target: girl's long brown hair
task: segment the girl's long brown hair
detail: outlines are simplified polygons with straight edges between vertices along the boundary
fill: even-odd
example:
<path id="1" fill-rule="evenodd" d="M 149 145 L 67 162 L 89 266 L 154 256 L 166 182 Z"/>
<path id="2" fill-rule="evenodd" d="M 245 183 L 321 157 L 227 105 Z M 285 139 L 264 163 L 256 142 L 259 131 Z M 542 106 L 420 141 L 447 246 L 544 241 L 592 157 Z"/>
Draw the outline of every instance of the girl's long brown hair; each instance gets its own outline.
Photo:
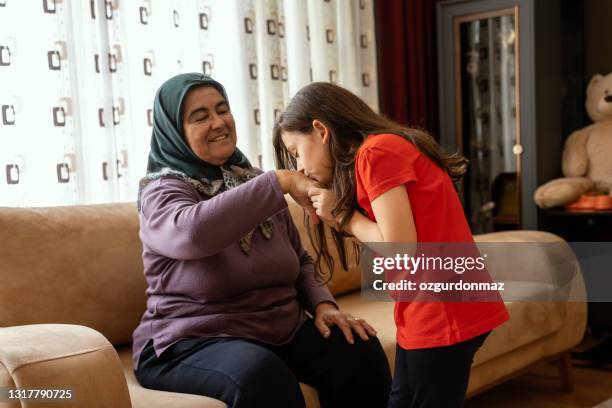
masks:
<path id="1" fill-rule="evenodd" d="M 392 120 L 374 112 L 364 101 L 346 89 L 330 83 L 316 82 L 303 87 L 291 100 L 285 110 L 276 120 L 273 132 L 273 143 L 277 168 L 296 170 L 296 160 L 289 154 L 281 138 L 282 132 L 293 132 L 310 133 L 313 129 L 313 120 L 320 120 L 330 131 L 329 151 L 332 159 L 332 183 L 327 187 L 332 190 L 337 198 L 337 204 L 332 214 L 351 214 L 356 210 L 362 211 L 357 204 L 354 169 L 356 153 L 368 135 L 388 133 L 399 135 L 407 139 L 436 164 L 447 172 L 457 187 L 458 182 L 465 173 L 468 161 L 459 153 L 449 154 L 424 130 L 403 126 Z M 307 229 L 310 240 L 317 253 L 315 263 L 318 280 L 323 281 L 327 275 L 329 281 L 333 277 L 334 261 L 327 244 L 323 222 L 317 225 L 315 238 L 311 232 L 311 228 L 307 221 Z M 333 229 L 331 231 L 344 270 L 348 270 L 346 251 L 342 235 Z M 340 227 L 342 231 L 350 217 L 343 217 Z M 328 273 L 321 268 L 324 260 Z"/>

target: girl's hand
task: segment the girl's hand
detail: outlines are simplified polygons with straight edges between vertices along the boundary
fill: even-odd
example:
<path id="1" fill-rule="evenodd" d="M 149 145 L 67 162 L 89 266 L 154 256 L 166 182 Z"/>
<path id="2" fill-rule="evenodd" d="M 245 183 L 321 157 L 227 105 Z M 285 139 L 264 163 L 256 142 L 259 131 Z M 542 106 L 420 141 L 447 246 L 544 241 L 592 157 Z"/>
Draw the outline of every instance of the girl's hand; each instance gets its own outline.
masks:
<path id="1" fill-rule="evenodd" d="M 354 344 L 353 330 L 358 334 L 361 339 L 365 341 L 369 340 L 369 336 L 376 336 L 376 332 L 372 326 L 368 324 L 365 320 L 354 317 L 347 313 L 341 311 L 332 304 L 328 302 L 318 304 L 315 310 L 315 325 L 324 338 L 328 338 L 331 333 L 329 328 L 335 325 L 341 329 L 348 343 Z"/>
<path id="2" fill-rule="evenodd" d="M 333 228 L 336 228 L 339 221 L 332 213 L 332 211 L 336 205 L 336 198 L 334 193 L 328 189 L 313 187 L 308 190 L 308 194 L 318 217 Z"/>
<path id="3" fill-rule="evenodd" d="M 276 174 L 283 193 L 290 194 L 293 199 L 308 212 L 310 218 L 314 224 L 318 224 L 320 220 L 313 206 L 308 194 L 308 191 L 313 188 L 320 187 L 319 183 L 309 178 L 300 172 L 289 170 L 275 170 Z"/>

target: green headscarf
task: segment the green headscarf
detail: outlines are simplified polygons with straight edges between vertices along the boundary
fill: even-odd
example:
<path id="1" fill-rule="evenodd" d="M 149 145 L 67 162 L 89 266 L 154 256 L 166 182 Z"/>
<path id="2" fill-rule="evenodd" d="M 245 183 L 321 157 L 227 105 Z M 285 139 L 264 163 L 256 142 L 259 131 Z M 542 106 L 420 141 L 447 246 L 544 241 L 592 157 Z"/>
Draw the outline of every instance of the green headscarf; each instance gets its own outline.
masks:
<path id="1" fill-rule="evenodd" d="M 151 149 L 148 160 L 147 173 L 155 173 L 166 167 L 183 173 L 192 178 L 197 179 L 205 178 L 210 180 L 221 178 L 220 166 L 209 164 L 198 157 L 187 144 L 183 135 L 183 127 L 182 108 L 185 97 L 189 91 L 195 87 L 204 86 L 212 86 L 218 90 L 229 106 L 229 102 L 224 88 L 221 84 L 210 77 L 199 73 L 187 73 L 177 75 L 169 79 L 160 87 L 155 96 L 153 115 L 154 120 L 151 144 Z M 224 165 L 236 165 L 240 167 L 252 167 L 240 150 L 237 149 Z"/>
<path id="2" fill-rule="evenodd" d="M 148 183 L 161 177 L 172 177 L 181 179 L 190 183 L 197 191 L 206 196 L 211 197 L 217 194 L 235 187 L 257 176 L 261 171 L 253 168 L 244 154 L 237 148 L 229 159 L 221 167 L 206 162 L 199 158 L 191 149 L 186 142 L 183 133 L 183 127 L 182 108 L 185 97 L 191 89 L 201 86 L 212 86 L 218 90 L 229 106 L 229 102 L 224 88 L 221 84 L 210 77 L 199 73 L 186 73 L 174 76 L 161 85 L 155 96 L 153 114 L 153 129 L 146 176 L 140 180 L 137 205 L 139 212 L 141 208 L 141 200 L 142 192 Z M 272 221 L 266 220 L 259 227 L 263 235 L 268 239 L 272 236 Z M 242 250 L 248 255 L 250 251 L 250 244 L 253 230 L 239 241 Z"/>

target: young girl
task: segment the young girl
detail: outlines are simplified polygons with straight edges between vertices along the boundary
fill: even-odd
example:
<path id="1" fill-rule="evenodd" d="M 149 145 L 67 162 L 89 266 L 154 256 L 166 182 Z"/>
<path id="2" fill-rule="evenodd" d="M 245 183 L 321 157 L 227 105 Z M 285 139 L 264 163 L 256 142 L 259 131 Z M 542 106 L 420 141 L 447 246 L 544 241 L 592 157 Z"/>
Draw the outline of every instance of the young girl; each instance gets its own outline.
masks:
<path id="1" fill-rule="evenodd" d="M 358 97 L 341 87 L 327 83 L 313 83 L 303 88 L 296 94 L 275 124 L 273 141 L 279 168 L 297 169 L 327 188 L 313 188 L 309 193 L 318 216 L 333 228 L 337 244 L 341 233 L 352 235 L 362 242 L 414 243 L 419 242 L 474 242 L 453 182 L 459 180 L 465 171 L 467 161 L 458 154 L 448 155 L 426 132 L 405 127 L 376 113 Z M 388 407 L 412 407 L 451 408 L 463 406 L 473 357 L 489 333 L 509 318 L 502 300 L 495 302 L 397 302 L 395 306 L 397 337 L 395 375 Z M 316 242 L 318 272 L 323 258 L 331 267 L 328 250 L 320 234 Z M 343 259 L 343 245 L 337 245 Z"/>

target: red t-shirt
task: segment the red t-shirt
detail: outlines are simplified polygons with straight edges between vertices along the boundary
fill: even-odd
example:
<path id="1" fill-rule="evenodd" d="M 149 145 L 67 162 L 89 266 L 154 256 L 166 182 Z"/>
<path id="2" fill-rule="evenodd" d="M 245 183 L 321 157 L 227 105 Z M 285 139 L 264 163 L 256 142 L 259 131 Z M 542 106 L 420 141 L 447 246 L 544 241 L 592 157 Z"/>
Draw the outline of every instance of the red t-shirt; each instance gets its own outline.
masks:
<path id="1" fill-rule="evenodd" d="M 406 186 L 416 228 L 418 242 L 474 242 L 457 193 L 449 175 L 406 139 L 394 134 L 369 135 L 358 151 L 355 166 L 357 202 L 372 221 L 376 221 L 370 203 L 381 194 L 399 185 Z M 489 331 L 506 321 L 509 317 L 504 302 L 497 302 L 397 302 L 395 306 L 395 320 L 397 327 L 397 342 L 403 349 L 414 349 L 444 346 L 464 341 Z"/>

